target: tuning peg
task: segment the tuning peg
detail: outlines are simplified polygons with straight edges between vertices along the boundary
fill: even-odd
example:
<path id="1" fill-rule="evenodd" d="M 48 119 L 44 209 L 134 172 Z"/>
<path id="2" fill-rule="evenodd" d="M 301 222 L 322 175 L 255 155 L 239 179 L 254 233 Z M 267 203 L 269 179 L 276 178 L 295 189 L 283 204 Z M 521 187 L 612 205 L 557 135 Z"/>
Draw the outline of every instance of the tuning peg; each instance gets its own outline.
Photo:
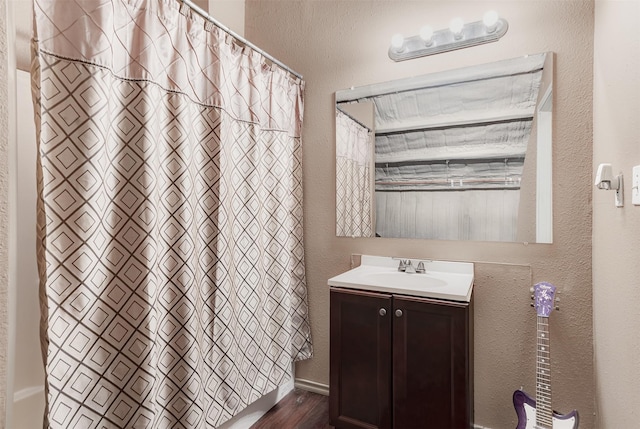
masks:
<path id="1" fill-rule="evenodd" d="M 531 300 L 534 300 L 534 298 L 535 300 L 534 295 L 532 295 L 530 296 Z"/>
<path id="2" fill-rule="evenodd" d="M 531 303 L 530 305 L 531 307 L 535 307 L 534 303 Z"/>
<path id="3" fill-rule="evenodd" d="M 555 309 L 556 311 L 560 311 L 560 307 L 558 306 L 556 306 Z"/>
<path id="4" fill-rule="evenodd" d="M 534 292 L 534 288 L 532 287 L 528 290 L 532 293 Z"/>

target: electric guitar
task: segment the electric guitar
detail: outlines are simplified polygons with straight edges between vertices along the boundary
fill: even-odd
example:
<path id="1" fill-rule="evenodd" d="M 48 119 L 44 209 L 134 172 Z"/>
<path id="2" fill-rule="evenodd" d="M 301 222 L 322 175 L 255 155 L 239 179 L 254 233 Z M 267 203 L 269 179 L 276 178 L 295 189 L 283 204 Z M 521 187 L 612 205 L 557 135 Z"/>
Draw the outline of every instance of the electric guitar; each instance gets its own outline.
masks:
<path id="1" fill-rule="evenodd" d="M 536 397 L 534 401 L 527 393 L 520 390 L 514 391 L 513 402 L 518 418 L 518 423 L 516 429 L 577 429 L 579 421 L 578 411 L 574 410 L 567 414 L 561 415 L 552 410 L 551 401 L 551 385 L 550 381 L 551 365 L 550 360 L 548 318 L 554 306 L 556 287 L 549 283 L 543 282 L 534 285 L 534 304 L 537 314 L 536 388 Z"/>

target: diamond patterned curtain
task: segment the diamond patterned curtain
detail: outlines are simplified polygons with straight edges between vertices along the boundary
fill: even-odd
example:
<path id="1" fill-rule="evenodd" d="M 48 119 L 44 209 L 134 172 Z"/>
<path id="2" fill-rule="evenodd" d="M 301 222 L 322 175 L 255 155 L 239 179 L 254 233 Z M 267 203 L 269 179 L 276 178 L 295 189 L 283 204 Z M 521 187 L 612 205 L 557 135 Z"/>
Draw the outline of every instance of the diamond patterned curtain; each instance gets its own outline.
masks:
<path id="1" fill-rule="evenodd" d="M 368 237 L 373 236 L 373 190 L 372 161 L 374 145 L 373 135 L 365 126 L 360 124 L 348 115 L 337 109 L 336 111 L 336 236 L 345 236 Z"/>
<path id="2" fill-rule="evenodd" d="M 308 315 L 304 265 L 302 224 L 301 139 L 303 82 L 266 63 L 258 53 L 238 45 L 228 35 L 172 0 L 100 0 L 58 1 L 36 0 L 33 81 L 39 151 L 39 266 L 41 279 L 42 339 L 47 378 L 46 428 L 215 428 L 254 401 L 288 380 L 292 361 L 309 358 L 312 353 Z"/>

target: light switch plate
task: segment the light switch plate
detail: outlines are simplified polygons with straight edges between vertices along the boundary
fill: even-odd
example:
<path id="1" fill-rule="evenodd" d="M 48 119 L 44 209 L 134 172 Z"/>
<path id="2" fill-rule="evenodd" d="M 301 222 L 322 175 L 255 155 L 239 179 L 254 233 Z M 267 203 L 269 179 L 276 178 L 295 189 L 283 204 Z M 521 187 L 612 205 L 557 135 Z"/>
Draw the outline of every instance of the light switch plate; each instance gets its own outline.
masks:
<path id="1" fill-rule="evenodd" d="M 632 205 L 640 205 L 640 165 L 633 167 L 632 174 Z"/>

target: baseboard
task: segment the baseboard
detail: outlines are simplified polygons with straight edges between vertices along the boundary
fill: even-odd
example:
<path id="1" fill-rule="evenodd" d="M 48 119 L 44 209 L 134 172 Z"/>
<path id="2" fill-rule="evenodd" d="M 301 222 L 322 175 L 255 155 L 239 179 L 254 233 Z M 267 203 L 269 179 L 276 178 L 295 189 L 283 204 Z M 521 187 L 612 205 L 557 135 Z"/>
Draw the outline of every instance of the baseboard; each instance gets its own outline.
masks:
<path id="1" fill-rule="evenodd" d="M 327 396 L 329 395 L 329 387 L 328 385 L 304 379 L 296 378 L 294 382 L 295 389 L 296 388 Z"/>

